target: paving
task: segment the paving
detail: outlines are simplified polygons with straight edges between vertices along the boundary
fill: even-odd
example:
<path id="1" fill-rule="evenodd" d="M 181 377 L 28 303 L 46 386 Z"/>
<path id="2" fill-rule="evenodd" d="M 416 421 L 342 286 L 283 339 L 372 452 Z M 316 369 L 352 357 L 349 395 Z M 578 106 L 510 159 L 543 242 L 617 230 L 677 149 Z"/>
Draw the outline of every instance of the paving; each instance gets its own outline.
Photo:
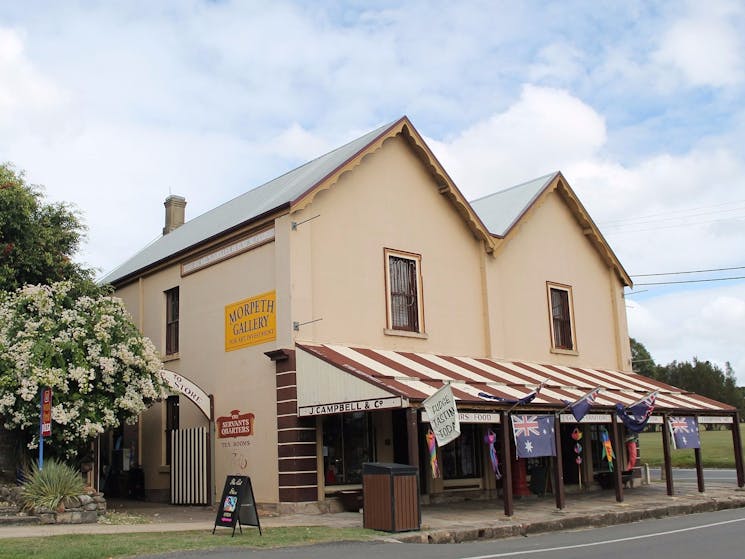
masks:
<path id="1" fill-rule="evenodd" d="M 707 484 L 705 493 L 698 493 L 695 483 L 676 483 L 674 495 L 668 497 L 664 481 L 654 481 L 624 490 L 624 502 L 616 502 L 614 490 L 597 490 L 586 492 L 567 492 L 565 509 L 558 510 L 552 495 L 514 499 L 514 515 L 505 517 L 502 500 L 464 502 L 422 506 L 420 531 L 385 533 L 384 538 L 407 542 L 443 543 L 500 538 L 551 531 L 559 531 L 640 521 L 647 519 L 741 507 L 745 507 L 745 491 L 732 483 Z M 145 523 L 132 524 L 22 525 L 0 525 L 0 538 L 52 536 L 66 534 L 97 534 L 190 531 L 197 530 L 212 531 L 216 515 L 214 507 L 169 505 L 144 502 L 111 500 L 108 510 L 129 514 Z M 363 516 L 359 511 L 323 514 L 260 515 L 261 528 L 289 526 L 325 526 L 329 528 L 363 527 Z M 256 529 L 248 526 L 243 531 Z"/>

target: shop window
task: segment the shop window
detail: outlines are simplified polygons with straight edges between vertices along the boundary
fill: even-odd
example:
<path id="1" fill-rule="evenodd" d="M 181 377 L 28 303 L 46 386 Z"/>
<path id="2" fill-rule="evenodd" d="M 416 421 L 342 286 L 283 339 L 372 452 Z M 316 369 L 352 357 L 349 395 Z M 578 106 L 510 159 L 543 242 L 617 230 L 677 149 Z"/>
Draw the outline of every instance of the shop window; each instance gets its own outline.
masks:
<path id="1" fill-rule="evenodd" d="M 171 431 L 179 429 L 179 396 L 173 395 L 175 396 L 168 396 L 166 400 L 166 414 L 165 437 L 165 449 L 166 451 L 165 462 L 166 466 L 171 464 Z"/>
<path id="2" fill-rule="evenodd" d="M 372 432 L 371 417 L 362 411 L 354 413 L 326 416 L 323 421 L 323 449 L 325 480 L 326 486 L 356 484 L 362 484 L 362 464 L 375 460 L 372 441 Z"/>
<path id="3" fill-rule="evenodd" d="M 179 286 L 165 292 L 166 300 L 166 355 L 173 355 L 179 353 Z"/>
<path id="4" fill-rule="evenodd" d="M 570 351 L 576 351 L 573 318 L 573 307 L 571 287 L 551 283 L 547 283 L 548 294 L 550 310 L 550 321 L 552 349 Z"/>
<path id="5" fill-rule="evenodd" d="M 472 424 L 461 424 L 461 435 L 455 440 L 441 448 L 443 480 L 481 477 L 481 460 L 478 425 Z"/>
<path id="6" fill-rule="evenodd" d="M 413 254 L 390 251 L 387 248 L 385 252 L 386 262 L 387 302 L 387 324 L 389 330 L 419 333 L 423 332 L 423 318 L 421 286 L 421 256 Z"/>

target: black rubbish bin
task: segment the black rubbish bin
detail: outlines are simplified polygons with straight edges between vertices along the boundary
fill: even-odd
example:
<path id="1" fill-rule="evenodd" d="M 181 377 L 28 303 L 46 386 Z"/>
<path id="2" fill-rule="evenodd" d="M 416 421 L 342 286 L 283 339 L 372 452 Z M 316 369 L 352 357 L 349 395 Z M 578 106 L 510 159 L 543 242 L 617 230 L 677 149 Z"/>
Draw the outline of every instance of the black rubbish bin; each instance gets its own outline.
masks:
<path id="1" fill-rule="evenodd" d="M 362 470 L 363 478 L 363 528 L 394 532 L 420 530 L 421 516 L 419 490 L 418 469 L 413 466 L 401 464 L 373 462 L 363 464 Z"/>

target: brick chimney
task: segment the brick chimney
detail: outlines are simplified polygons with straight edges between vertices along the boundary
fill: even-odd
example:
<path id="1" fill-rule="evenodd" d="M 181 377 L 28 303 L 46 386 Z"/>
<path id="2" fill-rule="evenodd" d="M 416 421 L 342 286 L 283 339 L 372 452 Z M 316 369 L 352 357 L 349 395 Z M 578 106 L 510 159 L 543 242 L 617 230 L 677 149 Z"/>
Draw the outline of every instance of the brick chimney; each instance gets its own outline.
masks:
<path id="1" fill-rule="evenodd" d="M 164 202 L 165 210 L 165 225 L 163 229 L 163 235 L 167 234 L 184 224 L 185 220 L 185 213 L 186 199 L 183 197 L 175 195 L 169 195 Z"/>

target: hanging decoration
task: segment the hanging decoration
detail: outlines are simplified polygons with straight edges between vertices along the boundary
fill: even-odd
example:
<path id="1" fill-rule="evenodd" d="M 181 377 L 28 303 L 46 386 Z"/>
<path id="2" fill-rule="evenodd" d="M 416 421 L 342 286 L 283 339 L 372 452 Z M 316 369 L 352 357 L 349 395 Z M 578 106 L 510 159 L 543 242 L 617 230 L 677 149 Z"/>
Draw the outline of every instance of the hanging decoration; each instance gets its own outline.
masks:
<path id="1" fill-rule="evenodd" d="M 627 453 L 627 458 L 626 471 L 630 470 L 634 468 L 636 464 L 638 456 L 638 451 L 637 440 L 635 436 L 632 436 L 627 439 L 626 443 Z"/>
<path id="2" fill-rule="evenodd" d="M 493 471 L 494 471 L 495 475 L 498 480 L 502 478 L 499 468 L 499 463 L 495 447 L 496 438 L 496 434 L 491 430 L 493 429 L 488 429 L 487 433 L 484 436 L 484 441 L 487 445 L 489 449 L 489 455 Z"/>
<path id="3" fill-rule="evenodd" d="M 583 434 L 579 427 L 575 427 L 571 434 L 572 439 L 576 441 L 573 449 L 576 455 L 575 460 L 578 467 L 578 484 L 581 489 L 582 486 L 582 470 L 581 465 L 583 460 L 581 455 L 583 448 L 579 442 L 582 438 Z"/>
<path id="4" fill-rule="evenodd" d="M 611 441 L 610 441 L 608 433 L 606 429 L 602 428 L 601 431 L 602 453 L 601 458 L 606 459 L 608 463 L 609 471 L 613 472 L 613 460 L 615 457 Z"/>
<path id="5" fill-rule="evenodd" d="M 439 465 L 437 457 L 437 443 L 436 438 L 434 432 L 429 428 L 426 434 L 426 438 L 430 459 L 430 463 L 431 471 L 433 479 L 436 479 L 442 476 L 441 475 Z"/>

